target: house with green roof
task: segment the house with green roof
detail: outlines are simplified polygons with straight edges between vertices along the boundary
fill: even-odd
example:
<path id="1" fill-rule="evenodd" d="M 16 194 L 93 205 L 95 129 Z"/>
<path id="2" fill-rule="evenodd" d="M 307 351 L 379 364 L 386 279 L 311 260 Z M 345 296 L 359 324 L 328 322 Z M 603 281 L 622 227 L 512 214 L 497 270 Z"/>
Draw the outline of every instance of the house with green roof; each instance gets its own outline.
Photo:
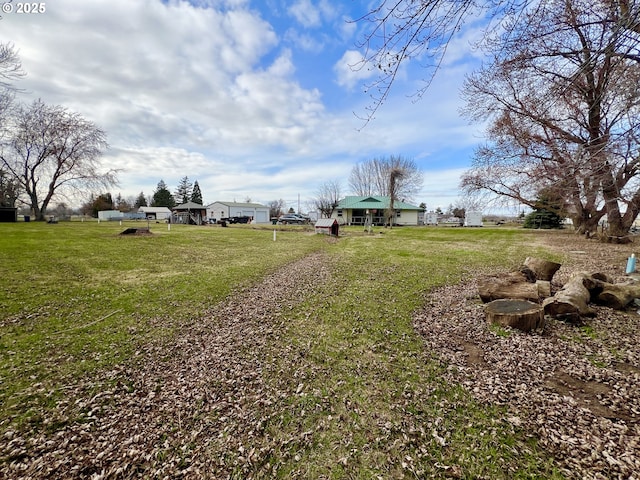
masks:
<path id="1" fill-rule="evenodd" d="M 384 196 L 347 196 L 339 202 L 332 215 L 332 218 L 336 218 L 342 223 L 348 225 L 367 225 L 369 221 L 373 225 L 384 225 L 386 221 L 385 218 L 385 211 L 389 209 L 390 203 L 390 197 Z M 419 225 L 419 213 L 423 212 L 422 208 L 397 200 L 394 203 L 394 212 L 393 225 Z"/>

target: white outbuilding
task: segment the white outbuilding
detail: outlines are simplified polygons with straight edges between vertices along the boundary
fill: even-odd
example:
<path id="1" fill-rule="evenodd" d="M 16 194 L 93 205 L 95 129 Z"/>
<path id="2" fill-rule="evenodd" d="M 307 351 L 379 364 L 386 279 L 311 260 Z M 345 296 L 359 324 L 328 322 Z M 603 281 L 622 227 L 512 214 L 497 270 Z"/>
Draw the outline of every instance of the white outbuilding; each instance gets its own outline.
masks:
<path id="1" fill-rule="evenodd" d="M 138 212 L 144 213 L 147 219 L 152 220 L 166 220 L 170 219 L 172 212 L 168 207 L 139 207 Z"/>
<path id="2" fill-rule="evenodd" d="M 465 214 L 464 227 L 483 227 L 482 212 L 473 211 L 471 212 L 466 212 Z"/>
<path id="3" fill-rule="evenodd" d="M 211 222 L 213 219 L 218 220 L 223 218 L 240 217 L 251 217 L 255 223 L 269 223 L 269 207 L 258 203 L 246 203 L 232 202 L 216 201 L 206 206 L 207 217 Z"/>

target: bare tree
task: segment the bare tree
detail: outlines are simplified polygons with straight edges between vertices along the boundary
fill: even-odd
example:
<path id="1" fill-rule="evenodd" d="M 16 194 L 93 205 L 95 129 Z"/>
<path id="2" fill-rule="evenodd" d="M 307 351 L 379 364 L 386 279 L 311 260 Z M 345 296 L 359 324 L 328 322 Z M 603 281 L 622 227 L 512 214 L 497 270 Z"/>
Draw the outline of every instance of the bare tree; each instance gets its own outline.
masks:
<path id="1" fill-rule="evenodd" d="M 341 184 L 339 180 L 333 180 L 322 183 L 318 189 L 316 196 L 312 201 L 312 208 L 320 212 L 323 218 L 330 218 L 335 210 L 341 198 Z"/>
<path id="2" fill-rule="evenodd" d="M 391 184 L 390 180 L 392 172 L 396 172 L 393 188 L 397 199 L 409 201 L 418 194 L 423 184 L 423 175 L 414 161 L 398 156 L 377 158 L 357 164 L 353 167 L 349 179 L 349 186 L 354 194 L 360 196 L 370 196 L 374 195 L 385 196 L 391 196 Z M 397 172 L 401 172 L 400 176 Z"/>
<path id="3" fill-rule="evenodd" d="M 474 120 L 490 120 L 487 135 L 489 142 L 477 151 L 472 168 L 463 176 L 462 185 L 467 192 L 486 190 L 534 207 L 541 191 L 563 198 L 565 203 L 556 207 L 571 217 L 578 230 L 585 233 L 593 232 L 602 216 L 607 215 L 611 236 L 624 236 L 640 210 L 639 141 L 637 133 L 640 126 L 640 63 L 631 57 L 639 44 L 640 36 L 630 29 L 620 28 L 619 6 L 609 1 L 567 0 L 563 2 L 542 2 L 535 15 L 529 15 L 517 25 L 511 24 L 508 36 L 495 43 L 494 58 L 490 65 L 466 80 L 465 91 L 467 102 L 466 114 Z"/>
<path id="4" fill-rule="evenodd" d="M 284 213 L 284 210 L 286 203 L 282 198 L 278 200 L 273 200 L 268 203 L 269 208 L 269 212 L 270 218 L 276 218 L 280 216 Z"/>
<path id="5" fill-rule="evenodd" d="M 24 76 L 20 60 L 12 44 L 4 44 L 0 43 L 0 134 L 2 134 L 7 124 L 7 120 L 14 98 L 14 94 L 17 90 L 13 83 L 16 80 Z"/>
<path id="6" fill-rule="evenodd" d="M 389 174 L 389 185 L 388 192 L 390 200 L 389 203 L 389 207 L 387 211 L 387 223 L 391 228 L 393 225 L 396 214 L 395 209 L 395 203 L 397 196 L 398 187 L 400 183 L 406 174 L 406 171 L 403 169 L 395 166 L 390 169 Z"/>
<path id="7" fill-rule="evenodd" d="M 370 68 L 378 72 L 377 79 L 366 87 L 372 98 L 372 103 L 368 110 L 367 120 L 371 119 L 387 98 L 402 66 L 416 59 L 425 70 L 424 83 L 415 93 L 418 98 L 427 90 L 441 63 L 451 39 L 460 32 L 469 20 L 483 17 L 488 21 L 485 32 L 487 36 L 498 29 L 508 32 L 510 28 L 523 26 L 528 22 L 527 13 L 535 15 L 540 5 L 550 2 L 534 2 L 527 0 L 485 0 L 480 2 L 473 0 L 380 0 L 374 2 L 368 13 L 355 21 L 362 27 L 363 37 L 359 46 L 363 52 L 361 62 L 351 66 L 356 70 Z M 603 4 L 617 13 L 609 19 L 622 36 L 640 32 L 640 6 L 635 0 L 602 0 Z M 634 51 L 628 50 L 623 53 L 639 62 L 637 47 Z M 508 25 L 502 24 L 507 19 Z"/>
<path id="8" fill-rule="evenodd" d="M 22 69 L 22 66 L 16 50 L 12 44 L 4 44 L 0 43 L 0 91 L 7 92 L 17 90 L 13 84 L 14 81 L 24 76 L 25 74 Z"/>
<path id="9" fill-rule="evenodd" d="M 26 194 L 35 218 L 39 220 L 44 219 L 48 205 L 54 197 L 60 197 L 83 189 L 96 190 L 116 184 L 116 174 L 115 170 L 101 171 L 100 156 L 107 146 L 105 133 L 92 123 L 76 113 L 70 112 L 60 106 L 47 106 L 40 100 L 36 100 L 29 106 L 20 105 L 10 117 L 4 136 L 0 141 L 0 167 L 19 182 L 21 188 Z"/>

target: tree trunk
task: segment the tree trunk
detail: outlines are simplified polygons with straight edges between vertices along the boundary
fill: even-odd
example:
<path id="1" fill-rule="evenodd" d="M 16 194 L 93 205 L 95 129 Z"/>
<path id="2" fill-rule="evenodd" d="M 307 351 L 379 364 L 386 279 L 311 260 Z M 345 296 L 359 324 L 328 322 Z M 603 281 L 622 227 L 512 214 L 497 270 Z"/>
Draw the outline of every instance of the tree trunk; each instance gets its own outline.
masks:
<path id="1" fill-rule="evenodd" d="M 543 328 L 545 323 L 544 319 L 543 308 L 538 304 L 524 300 L 496 300 L 485 305 L 485 312 L 487 320 L 494 324 L 513 327 L 527 332 L 533 329 Z"/>
<path id="2" fill-rule="evenodd" d="M 515 299 L 528 300 L 538 302 L 540 298 L 539 286 L 535 283 L 529 283 L 524 275 L 518 272 L 513 272 L 502 277 L 493 277 L 482 279 L 478 281 L 478 292 L 481 300 L 485 303 L 500 299 Z"/>
<path id="3" fill-rule="evenodd" d="M 520 270 L 523 273 L 532 281 L 540 280 L 545 281 L 551 281 L 554 275 L 561 266 L 561 264 L 538 258 L 532 257 L 527 257 L 525 260 L 523 265 Z"/>
<path id="4" fill-rule="evenodd" d="M 623 310 L 636 298 L 640 298 L 640 284 L 614 284 L 606 282 L 598 282 L 597 286 L 598 290 L 597 292 L 592 292 L 592 298 L 593 302 L 602 305 L 618 310 Z"/>
<path id="5" fill-rule="evenodd" d="M 560 291 L 559 291 L 552 297 L 545 299 L 542 304 L 545 314 L 557 317 L 561 317 L 571 321 L 579 322 L 581 316 L 591 316 L 595 313 L 588 305 L 591 298 L 590 290 L 596 287 L 596 281 L 588 273 L 580 272 L 573 275 Z"/>

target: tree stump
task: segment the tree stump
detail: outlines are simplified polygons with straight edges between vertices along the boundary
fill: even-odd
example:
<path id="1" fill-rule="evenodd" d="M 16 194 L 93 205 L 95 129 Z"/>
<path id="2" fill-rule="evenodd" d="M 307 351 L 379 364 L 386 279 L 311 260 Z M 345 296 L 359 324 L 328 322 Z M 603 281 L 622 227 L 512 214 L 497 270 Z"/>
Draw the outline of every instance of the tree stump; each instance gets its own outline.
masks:
<path id="1" fill-rule="evenodd" d="M 541 305 L 526 300 L 512 299 L 503 299 L 499 300 L 495 300 L 485 305 L 485 312 L 487 320 L 494 324 L 516 328 L 521 330 L 527 332 L 533 329 L 543 328 L 545 322 L 543 309 Z"/>

